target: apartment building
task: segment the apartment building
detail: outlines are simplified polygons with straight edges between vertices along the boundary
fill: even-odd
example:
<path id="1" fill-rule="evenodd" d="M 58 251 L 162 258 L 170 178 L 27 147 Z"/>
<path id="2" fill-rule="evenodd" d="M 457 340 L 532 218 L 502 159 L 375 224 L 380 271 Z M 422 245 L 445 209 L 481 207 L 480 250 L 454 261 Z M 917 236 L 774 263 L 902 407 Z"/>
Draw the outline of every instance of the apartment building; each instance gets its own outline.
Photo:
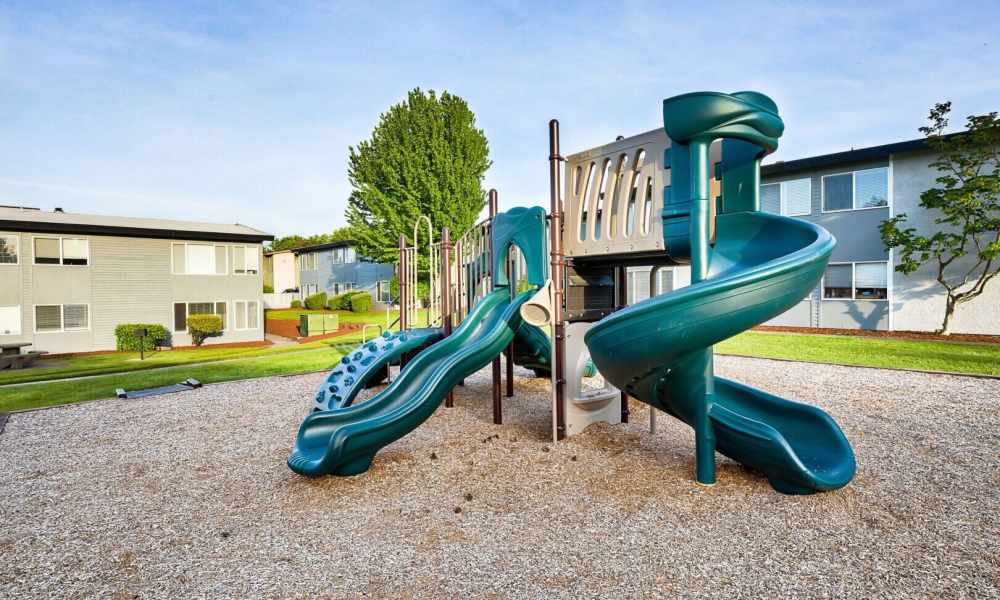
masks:
<path id="1" fill-rule="evenodd" d="M 173 346 L 191 345 L 185 319 L 192 314 L 219 314 L 223 319 L 223 335 L 207 339 L 207 344 L 256 341 L 264 338 L 261 263 L 262 243 L 274 237 L 248 226 L 82 214 L 19 207 L 0 207 L 0 342 L 30 342 L 33 350 L 66 353 L 116 349 L 115 326 L 127 323 L 162 323 L 171 333 Z"/>

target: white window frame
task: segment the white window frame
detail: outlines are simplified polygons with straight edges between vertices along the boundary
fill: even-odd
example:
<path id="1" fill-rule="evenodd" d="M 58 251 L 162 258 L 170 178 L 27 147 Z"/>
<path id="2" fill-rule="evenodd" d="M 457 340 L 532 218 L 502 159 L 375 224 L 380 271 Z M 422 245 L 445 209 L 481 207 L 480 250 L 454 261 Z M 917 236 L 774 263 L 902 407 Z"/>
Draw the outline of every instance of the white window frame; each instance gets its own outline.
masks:
<path id="1" fill-rule="evenodd" d="M 260 330 L 263 319 L 262 308 L 262 303 L 258 299 L 246 300 L 241 299 L 233 301 L 233 329 L 236 331 L 255 331 Z M 237 327 L 236 315 L 237 313 L 236 305 L 243 302 L 244 308 L 244 323 L 248 325 L 242 328 Z M 250 302 L 257 303 L 256 311 L 257 321 L 256 327 L 249 327 L 250 314 Z"/>
<path id="2" fill-rule="evenodd" d="M 0 238 L 11 238 L 15 241 L 16 259 L 15 263 L 0 263 L 0 268 L 5 267 L 13 267 L 21 264 L 21 260 L 22 250 L 20 242 L 20 237 L 17 233 L 11 232 L 0 232 Z"/>
<path id="3" fill-rule="evenodd" d="M 0 308 L 15 308 L 18 318 L 16 331 L 11 333 L 4 333 L 0 329 L 0 336 L 18 336 L 22 335 L 23 329 L 23 310 L 21 305 L 3 305 L 5 306 L 0 306 Z"/>
<path id="4" fill-rule="evenodd" d="M 872 210 L 889 209 L 891 215 L 893 203 L 892 180 L 892 165 L 890 161 L 890 165 L 826 174 L 821 176 L 821 189 L 820 208 L 822 214 Z M 855 176 L 856 173 L 876 170 L 885 169 L 887 172 L 887 190 L 886 205 L 881 206 L 857 207 Z M 835 209 L 827 210 L 825 206 L 825 179 L 829 177 L 841 176 L 844 175 L 851 175 L 851 189 L 852 193 L 851 208 Z"/>
<path id="5" fill-rule="evenodd" d="M 233 252 L 238 248 L 242 248 L 244 252 L 244 272 L 239 274 L 236 270 L 235 257 L 230 258 L 232 274 L 238 276 L 257 276 L 261 274 L 262 268 L 262 260 L 257 246 L 251 245 L 242 245 L 239 244 L 231 246 L 229 252 Z M 252 254 L 256 255 L 257 267 L 256 271 L 253 273 L 247 273 L 246 264 L 246 257 Z"/>
<path id="6" fill-rule="evenodd" d="M 300 255 L 300 271 L 317 271 L 318 269 L 317 253 L 313 252 L 305 253 Z"/>
<path id="7" fill-rule="evenodd" d="M 376 294 L 380 303 L 387 304 L 391 302 L 391 289 L 390 280 L 378 280 L 376 283 Z M 382 301 L 383 293 L 384 289 L 384 295 L 386 299 Z"/>
<path id="8" fill-rule="evenodd" d="M 58 267 L 85 268 L 92 265 L 92 260 L 90 244 L 90 238 L 85 237 L 63 236 L 55 236 L 40 235 L 31 237 L 31 246 L 32 258 L 31 265 L 34 267 Z M 55 239 L 59 241 L 59 264 L 36 263 L 35 259 L 35 239 Z M 87 263 L 84 265 L 70 265 L 64 264 L 64 256 L 63 239 L 78 240 L 82 240 L 86 242 L 87 248 Z"/>
<path id="9" fill-rule="evenodd" d="M 854 302 L 858 301 L 869 302 L 889 302 L 892 292 L 892 265 L 890 261 L 886 260 L 884 261 L 879 260 L 875 261 L 851 261 L 829 262 L 827 266 L 838 266 L 851 265 L 851 298 L 829 298 L 825 297 L 825 271 L 820 283 L 820 301 L 847 302 Z M 886 298 L 882 299 L 872 298 L 856 298 L 856 266 L 859 264 L 885 264 L 887 273 L 886 286 Z"/>
<path id="10" fill-rule="evenodd" d="M 759 186 L 762 188 L 766 186 L 777 185 L 779 190 L 779 213 L 781 216 L 796 217 L 809 216 L 813 214 L 812 205 L 812 177 L 804 177 L 773 182 L 763 183 Z M 790 213 L 788 209 L 786 188 L 786 184 L 799 181 L 806 181 L 809 186 L 809 190 L 808 194 L 810 201 L 808 212 L 800 213 Z"/>
<path id="11" fill-rule="evenodd" d="M 32 305 L 32 325 L 33 333 L 38 334 L 60 333 L 73 332 L 84 332 L 91 331 L 92 325 L 92 315 L 90 303 L 82 303 L 70 302 L 61 304 L 51 303 L 41 303 Z M 38 330 L 37 325 L 37 306 L 60 306 L 60 328 L 57 330 Z M 87 307 L 87 328 L 65 328 L 65 309 L 66 305 L 81 305 Z"/>
<path id="12" fill-rule="evenodd" d="M 222 276 L 228 276 L 230 273 L 230 249 L 227 245 L 208 242 L 171 242 L 170 248 L 171 274 L 181 276 L 211 276 L 215 277 Z M 187 252 L 187 247 L 191 245 L 205 245 L 212 246 L 214 255 L 213 264 L 214 268 L 218 266 L 214 262 L 218 255 L 216 248 L 221 247 L 225 249 L 225 266 L 222 273 L 215 272 L 211 273 L 201 273 L 195 274 L 184 272 L 177 272 L 174 257 L 173 247 L 178 245 L 185 246 L 185 270 L 190 262 Z"/>
<path id="13" fill-rule="evenodd" d="M 231 316 L 229 303 L 224 300 L 209 301 L 207 300 L 176 300 L 170 303 L 171 316 L 170 317 L 172 333 L 188 333 L 188 328 L 186 323 L 187 317 L 191 316 L 190 307 L 191 304 L 206 304 L 211 303 L 213 306 L 213 311 L 217 309 L 218 304 L 226 305 L 226 318 L 223 319 L 223 325 L 221 333 L 228 331 L 232 328 L 227 326 Z M 176 304 L 185 304 L 186 308 L 185 319 L 185 327 L 179 330 L 175 329 L 176 325 L 175 318 L 176 316 L 174 310 Z M 214 312 L 210 314 L 219 314 Z"/>

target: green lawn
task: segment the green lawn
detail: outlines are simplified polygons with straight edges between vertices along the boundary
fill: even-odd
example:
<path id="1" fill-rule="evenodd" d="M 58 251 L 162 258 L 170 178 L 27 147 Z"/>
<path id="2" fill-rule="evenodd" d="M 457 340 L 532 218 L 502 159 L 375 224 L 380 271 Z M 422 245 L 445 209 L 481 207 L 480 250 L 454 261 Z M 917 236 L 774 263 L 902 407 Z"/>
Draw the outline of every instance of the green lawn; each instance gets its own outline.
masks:
<path id="1" fill-rule="evenodd" d="M 876 367 L 993 375 L 1000 375 L 1000 345 L 959 343 L 900 339 L 760 332 L 750 331 L 716 345 L 718 353 L 757 357 Z"/>
<path id="2" fill-rule="evenodd" d="M 50 359 L 64 365 L 57 367 L 37 367 L 25 369 L 0 371 L 0 385 L 59 379 L 78 376 L 118 373 L 189 364 L 254 357 L 279 355 L 334 346 L 361 339 L 359 333 L 297 345 L 277 346 L 212 348 L 211 346 L 195 349 L 167 350 L 146 354 L 145 360 L 139 361 L 139 353 L 115 353 L 95 355 L 85 355 L 67 358 L 43 359 L 42 364 Z"/>
<path id="3" fill-rule="evenodd" d="M 0 388 L 0 411 L 9 411 L 43 407 L 89 400 L 114 397 L 116 388 L 137 389 L 173 384 L 187 378 L 194 378 L 204 383 L 213 383 L 241 379 L 300 373 L 329 369 L 333 367 L 343 354 L 343 350 L 333 347 L 325 347 L 306 352 L 243 359 L 229 362 L 193 365 L 189 368 L 109 375 L 85 380 L 85 385 L 78 381 L 57 382 Z"/>

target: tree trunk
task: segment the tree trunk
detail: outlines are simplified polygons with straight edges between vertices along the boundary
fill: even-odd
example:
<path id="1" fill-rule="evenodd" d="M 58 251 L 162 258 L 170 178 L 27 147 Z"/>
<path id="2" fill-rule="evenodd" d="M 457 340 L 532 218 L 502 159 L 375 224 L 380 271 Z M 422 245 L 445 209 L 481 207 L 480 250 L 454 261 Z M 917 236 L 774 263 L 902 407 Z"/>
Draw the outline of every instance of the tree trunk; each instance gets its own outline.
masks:
<path id="1" fill-rule="evenodd" d="M 951 319 L 955 311 L 956 305 L 953 297 L 950 293 L 946 299 L 946 305 L 945 312 L 941 328 L 937 332 L 938 334 L 947 336 L 950 335 L 950 325 Z"/>

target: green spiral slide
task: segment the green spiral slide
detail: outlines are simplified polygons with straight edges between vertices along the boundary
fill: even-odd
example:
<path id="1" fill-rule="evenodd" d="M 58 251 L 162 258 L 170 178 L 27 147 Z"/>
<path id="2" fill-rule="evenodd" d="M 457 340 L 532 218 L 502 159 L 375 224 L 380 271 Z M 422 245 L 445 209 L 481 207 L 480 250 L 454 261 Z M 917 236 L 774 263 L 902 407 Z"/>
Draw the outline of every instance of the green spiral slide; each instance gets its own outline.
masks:
<path id="1" fill-rule="evenodd" d="M 783 127 L 771 99 L 753 92 L 726 94 L 706 92 L 675 97 L 664 102 L 665 129 L 673 142 L 668 153 L 673 176 L 664 204 L 663 220 L 667 249 L 676 256 L 689 252 L 692 269 L 692 286 L 635 304 L 596 323 L 584 336 L 593 360 L 605 378 L 638 399 L 668 413 L 695 428 L 699 482 L 714 484 L 714 452 L 718 452 L 764 473 L 774 488 L 784 493 L 803 494 L 840 488 L 852 480 L 856 462 L 849 442 L 831 417 L 816 407 L 795 402 L 713 375 L 712 345 L 783 313 L 808 295 L 819 282 L 836 242 L 826 230 L 810 223 L 758 211 L 759 163 L 762 156 L 775 149 Z M 721 211 L 715 219 L 715 242 L 709 239 L 708 144 L 718 138 L 733 138 L 732 155 L 742 151 L 749 159 L 723 176 Z"/>

